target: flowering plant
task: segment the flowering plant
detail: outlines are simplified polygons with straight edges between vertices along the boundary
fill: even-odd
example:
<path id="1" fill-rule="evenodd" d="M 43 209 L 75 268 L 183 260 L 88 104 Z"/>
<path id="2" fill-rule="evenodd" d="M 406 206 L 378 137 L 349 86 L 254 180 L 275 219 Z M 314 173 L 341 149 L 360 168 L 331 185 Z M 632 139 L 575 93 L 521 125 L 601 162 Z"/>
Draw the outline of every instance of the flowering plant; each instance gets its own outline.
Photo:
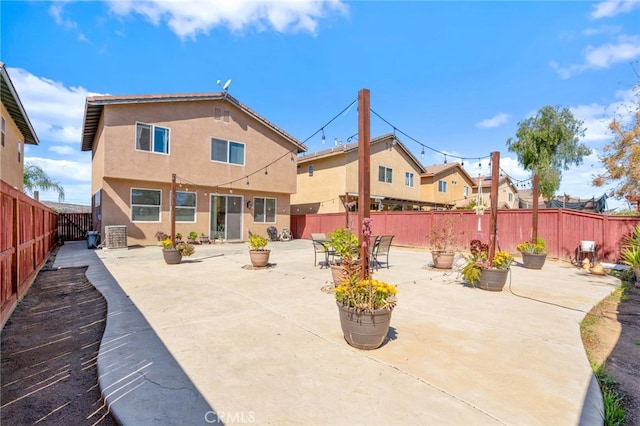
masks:
<path id="1" fill-rule="evenodd" d="M 524 253 L 541 254 L 545 253 L 546 249 L 546 241 L 542 238 L 538 237 L 535 243 L 533 242 L 527 241 L 517 245 L 516 248 L 519 252 Z"/>
<path id="2" fill-rule="evenodd" d="M 462 276 L 471 284 L 474 285 L 479 281 L 482 269 L 509 269 L 515 258 L 507 252 L 500 250 L 495 253 L 492 261 L 488 261 L 488 245 L 478 240 L 471 240 L 471 256 L 466 257 L 467 262 L 461 271 Z"/>
<path id="3" fill-rule="evenodd" d="M 190 244 L 182 242 L 179 243 L 174 246 L 173 242 L 168 238 L 161 241 L 163 250 L 170 250 L 175 249 L 179 251 L 182 256 L 191 256 L 195 251 L 194 246 Z"/>
<path id="4" fill-rule="evenodd" d="M 383 309 L 392 310 L 396 304 L 397 286 L 373 279 L 371 273 L 368 268 L 362 274 L 362 269 L 359 265 L 359 260 L 348 256 L 343 260 L 342 275 L 342 279 L 340 284 L 335 289 L 335 295 L 336 301 L 344 306 L 354 308 L 359 311 L 368 311 L 372 312 L 378 309 Z M 372 220 L 369 218 L 364 218 L 362 226 L 363 235 L 366 245 L 371 233 L 371 228 Z"/>

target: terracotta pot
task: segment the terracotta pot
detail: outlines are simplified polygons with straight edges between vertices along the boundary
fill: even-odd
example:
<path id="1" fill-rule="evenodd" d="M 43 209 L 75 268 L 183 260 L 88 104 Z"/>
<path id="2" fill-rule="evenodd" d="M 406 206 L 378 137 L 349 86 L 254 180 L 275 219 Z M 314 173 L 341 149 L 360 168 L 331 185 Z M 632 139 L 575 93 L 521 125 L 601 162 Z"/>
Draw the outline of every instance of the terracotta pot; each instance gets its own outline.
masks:
<path id="1" fill-rule="evenodd" d="M 264 267 L 268 265 L 269 258 L 270 254 L 270 250 L 250 250 L 249 253 L 252 266 L 257 267 Z"/>
<path id="2" fill-rule="evenodd" d="M 547 253 L 540 254 L 532 253 L 522 253 L 523 264 L 525 268 L 532 269 L 542 269 L 546 259 Z"/>
<path id="3" fill-rule="evenodd" d="M 432 257 L 435 268 L 440 269 L 451 269 L 454 260 L 455 254 L 454 252 L 444 251 L 432 251 Z"/>
<path id="4" fill-rule="evenodd" d="M 392 311 L 385 309 L 379 309 L 372 312 L 368 311 L 357 312 L 355 308 L 347 307 L 343 306 L 340 302 L 336 302 L 339 310 L 340 322 L 344 337 L 348 344 L 359 349 L 370 350 L 380 347 L 384 341 L 388 333 Z"/>
<path id="5" fill-rule="evenodd" d="M 334 280 L 334 285 L 336 286 L 340 285 L 342 277 L 341 276 L 342 265 L 340 264 L 330 264 L 330 266 L 333 282 Z"/>
<path id="6" fill-rule="evenodd" d="M 181 262 L 182 256 L 180 252 L 176 249 L 169 249 L 167 250 L 162 250 L 164 259 L 167 264 L 178 264 Z"/>
<path id="7" fill-rule="evenodd" d="M 509 271 L 509 269 L 482 269 L 478 285 L 478 287 L 484 290 L 493 291 L 502 291 L 503 288 L 506 282 Z"/>

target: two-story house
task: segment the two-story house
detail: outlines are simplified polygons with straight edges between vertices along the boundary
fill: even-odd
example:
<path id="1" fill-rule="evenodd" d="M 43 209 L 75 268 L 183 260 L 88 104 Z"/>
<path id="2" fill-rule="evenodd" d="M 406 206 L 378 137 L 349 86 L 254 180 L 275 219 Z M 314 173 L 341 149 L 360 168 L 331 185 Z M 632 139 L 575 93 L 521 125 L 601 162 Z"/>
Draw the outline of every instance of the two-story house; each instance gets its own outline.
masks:
<path id="1" fill-rule="evenodd" d="M 299 157 L 297 177 L 297 191 L 291 198 L 291 214 L 330 213 L 343 212 L 347 209 L 356 212 L 358 200 L 358 142 L 344 145 L 338 145 L 326 150 Z M 370 158 L 370 209 L 375 210 L 410 210 L 419 208 L 423 204 L 420 200 L 420 175 L 426 171 L 421 164 L 393 134 L 387 134 L 370 139 Z"/>
<path id="2" fill-rule="evenodd" d="M 473 189 L 477 184 L 464 168 L 457 161 L 452 163 L 431 165 L 426 167 L 426 172 L 421 175 L 421 199 L 427 203 L 427 208 L 432 209 L 452 209 L 465 204 L 471 199 L 473 193 Z"/>
<path id="3" fill-rule="evenodd" d="M 96 230 L 104 234 L 106 226 L 127 225 L 128 244 L 155 244 L 157 232 L 169 233 L 171 228 L 172 186 L 175 190 L 176 231 L 186 236 L 190 232 L 233 241 L 246 241 L 249 231 L 266 236 L 268 227 L 275 226 L 278 230 L 289 227 L 290 195 L 296 192 L 296 156 L 307 149 L 303 144 L 225 92 L 216 93 L 115 96 L 99 96 L 86 98 L 81 150 L 92 151 L 92 206 Z"/>
<path id="4" fill-rule="evenodd" d="M 519 208 L 519 192 L 516 186 L 510 178 L 511 177 L 504 175 L 506 176 L 499 176 L 498 191 L 498 199 L 497 201 L 499 209 L 515 209 Z M 474 192 L 474 198 L 480 192 L 485 205 L 488 209 L 490 205 L 490 200 L 492 181 L 492 176 L 484 176 L 476 180 L 481 182 L 481 184 L 476 186 Z"/>
<path id="5" fill-rule="evenodd" d="M 23 188 L 24 158 L 25 144 L 39 145 L 39 141 L 4 64 L 0 61 L 0 102 L 1 106 L 0 115 L 0 179 L 12 187 L 22 192 Z"/>

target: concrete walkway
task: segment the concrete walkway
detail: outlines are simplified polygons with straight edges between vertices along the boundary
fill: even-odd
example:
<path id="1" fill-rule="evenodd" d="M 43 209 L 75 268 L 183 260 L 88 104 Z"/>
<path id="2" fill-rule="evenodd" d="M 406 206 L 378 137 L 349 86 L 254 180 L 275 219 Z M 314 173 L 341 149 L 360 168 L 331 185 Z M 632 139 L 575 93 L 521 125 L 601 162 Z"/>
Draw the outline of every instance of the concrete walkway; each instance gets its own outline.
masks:
<path id="1" fill-rule="evenodd" d="M 114 416 L 124 425 L 193 425 L 213 422 L 298 425 L 397 424 L 446 425 L 478 424 L 549 425 L 601 424 L 602 399 L 581 343 L 579 323 L 592 306 L 612 292 L 619 283 L 614 277 L 589 275 L 568 264 L 548 260 L 542 270 L 529 270 L 516 263 L 503 292 L 489 292 L 465 286 L 456 273 L 430 270 L 430 252 L 393 246 L 390 255 L 391 268 L 376 271 L 375 278 L 399 285 L 399 303 L 392 316 L 389 339 L 379 350 L 365 351 L 352 348 L 344 341 L 330 284 L 330 270 L 313 267 L 313 249 L 309 240 L 270 243 L 272 268 L 251 271 L 246 244 L 197 245 L 195 254 L 178 265 L 165 265 L 159 247 L 131 248 L 127 250 L 87 250 L 85 242 L 67 243 L 59 251 L 54 267 L 89 265 L 87 276 L 108 301 L 108 318 L 98 360 L 100 386 Z"/>

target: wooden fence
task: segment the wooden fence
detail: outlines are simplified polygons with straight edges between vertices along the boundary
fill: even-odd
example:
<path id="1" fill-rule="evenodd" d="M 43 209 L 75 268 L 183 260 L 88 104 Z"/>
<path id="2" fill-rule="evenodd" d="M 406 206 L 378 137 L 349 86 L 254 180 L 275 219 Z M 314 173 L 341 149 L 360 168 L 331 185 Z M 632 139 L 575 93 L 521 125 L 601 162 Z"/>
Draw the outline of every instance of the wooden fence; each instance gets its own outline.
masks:
<path id="1" fill-rule="evenodd" d="M 51 252 L 55 246 L 57 238 L 57 214 L 47 207 L 13 188 L 4 182 L 0 180 L 0 302 L 1 310 L 0 319 L 2 328 L 9 317 L 32 283 L 40 269 L 44 266 Z"/>
<path id="2" fill-rule="evenodd" d="M 575 261 L 581 240 L 596 241 L 596 260 L 604 262 L 619 262 L 621 242 L 624 236 L 640 223 L 640 216 L 611 216 L 568 209 L 540 209 L 538 221 L 538 236 L 546 240 L 549 257 L 567 261 Z M 467 243 L 474 238 L 489 243 L 489 231 L 490 211 L 479 217 L 473 211 L 431 211 L 425 212 L 371 212 L 374 235 L 394 235 L 393 244 L 421 247 L 429 247 L 427 237 L 434 226 L 441 226 L 445 217 L 452 215 L 460 215 L 460 219 L 454 229 Z M 497 215 L 497 247 L 517 255 L 516 245 L 531 238 L 532 226 L 532 209 L 514 209 L 512 210 L 498 210 Z M 310 239 L 310 233 L 327 233 L 336 228 L 347 226 L 356 232 L 357 213 L 351 213 L 347 218 L 345 213 L 328 214 L 291 215 L 291 231 L 294 237 Z M 468 252 L 468 243 L 461 249 Z"/>
<path id="3" fill-rule="evenodd" d="M 65 241 L 75 241 L 82 240 L 87 238 L 87 232 L 93 230 L 92 216 L 91 213 L 60 213 L 58 216 L 58 237 Z"/>

